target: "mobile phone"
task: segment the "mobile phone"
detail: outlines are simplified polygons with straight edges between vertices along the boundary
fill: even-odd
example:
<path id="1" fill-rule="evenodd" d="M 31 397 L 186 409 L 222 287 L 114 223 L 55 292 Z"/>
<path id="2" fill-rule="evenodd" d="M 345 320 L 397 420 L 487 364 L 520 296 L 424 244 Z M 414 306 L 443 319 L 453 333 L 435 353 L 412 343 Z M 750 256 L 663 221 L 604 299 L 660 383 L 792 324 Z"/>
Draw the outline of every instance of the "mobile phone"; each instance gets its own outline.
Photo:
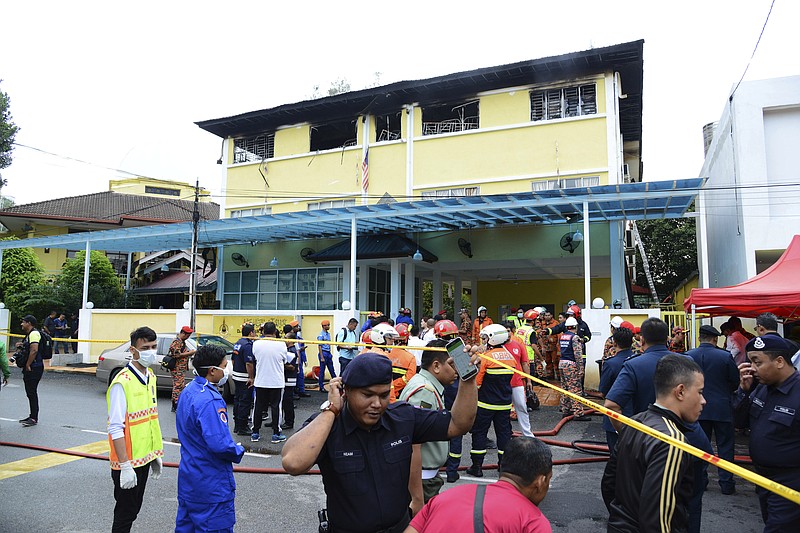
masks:
<path id="1" fill-rule="evenodd" d="M 457 371 L 462 381 L 470 379 L 478 374 L 478 367 L 470 363 L 470 355 L 464 351 L 464 342 L 460 337 L 456 337 L 448 342 L 445 348 L 449 355 L 453 360 Z"/>

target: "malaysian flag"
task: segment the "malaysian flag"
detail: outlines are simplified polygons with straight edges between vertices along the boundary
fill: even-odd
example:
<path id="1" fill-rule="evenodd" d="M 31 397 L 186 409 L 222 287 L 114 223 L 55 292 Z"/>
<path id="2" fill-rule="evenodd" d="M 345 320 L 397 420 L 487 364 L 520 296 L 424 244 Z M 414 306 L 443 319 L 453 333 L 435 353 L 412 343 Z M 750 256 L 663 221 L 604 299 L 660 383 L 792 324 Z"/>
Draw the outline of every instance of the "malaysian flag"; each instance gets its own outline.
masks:
<path id="1" fill-rule="evenodd" d="M 368 190 L 369 184 L 369 175 L 368 152 L 368 148 L 365 153 L 364 159 L 362 165 L 362 180 L 361 182 L 362 186 L 362 190 L 365 194 Z"/>

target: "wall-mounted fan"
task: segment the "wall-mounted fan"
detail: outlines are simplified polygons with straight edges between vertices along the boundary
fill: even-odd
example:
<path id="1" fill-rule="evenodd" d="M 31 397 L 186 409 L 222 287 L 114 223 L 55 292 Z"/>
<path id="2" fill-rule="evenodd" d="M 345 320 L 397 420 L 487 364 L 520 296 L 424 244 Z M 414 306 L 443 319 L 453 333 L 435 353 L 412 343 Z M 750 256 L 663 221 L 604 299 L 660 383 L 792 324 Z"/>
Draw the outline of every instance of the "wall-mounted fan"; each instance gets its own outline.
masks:
<path id="1" fill-rule="evenodd" d="M 309 256 L 313 255 L 315 253 L 314 249 L 313 249 L 309 247 L 304 247 L 300 252 L 300 257 L 305 261 L 310 263 L 314 263 L 314 261 L 309 259 Z"/>
<path id="2" fill-rule="evenodd" d="M 234 253 L 230 256 L 234 264 L 238 266 L 244 266 L 249 269 L 249 264 L 246 259 L 242 254 L 238 253 Z"/>
<path id="3" fill-rule="evenodd" d="M 463 238 L 458 238 L 458 244 L 459 248 L 462 253 L 469 258 L 472 258 L 473 256 L 472 250 L 470 242 Z"/>
<path id="4" fill-rule="evenodd" d="M 563 250 L 567 251 L 571 254 L 576 250 L 580 243 L 582 239 L 578 239 L 575 232 L 568 232 L 561 237 L 560 242 L 560 246 Z"/>

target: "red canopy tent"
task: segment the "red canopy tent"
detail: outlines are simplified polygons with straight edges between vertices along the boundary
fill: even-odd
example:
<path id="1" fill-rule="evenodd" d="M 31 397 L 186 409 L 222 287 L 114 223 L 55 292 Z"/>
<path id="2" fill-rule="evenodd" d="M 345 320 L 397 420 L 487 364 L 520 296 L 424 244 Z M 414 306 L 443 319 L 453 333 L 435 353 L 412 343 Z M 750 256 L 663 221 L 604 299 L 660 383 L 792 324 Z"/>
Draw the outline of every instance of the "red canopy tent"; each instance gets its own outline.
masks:
<path id="1" fill-rule="evenodd" d="M 760 274 L 740 284 L 728 287 L 702 289 L 694 288 L 684 302 L 685 311 L 690 313 L 693 303 L 697 313 L 732 316 L 755 317 L 764 312 L 770 312 L 785 319 L 800 317 L 800 235 L 795 235 L 784 253 L 775 264 Z"/>

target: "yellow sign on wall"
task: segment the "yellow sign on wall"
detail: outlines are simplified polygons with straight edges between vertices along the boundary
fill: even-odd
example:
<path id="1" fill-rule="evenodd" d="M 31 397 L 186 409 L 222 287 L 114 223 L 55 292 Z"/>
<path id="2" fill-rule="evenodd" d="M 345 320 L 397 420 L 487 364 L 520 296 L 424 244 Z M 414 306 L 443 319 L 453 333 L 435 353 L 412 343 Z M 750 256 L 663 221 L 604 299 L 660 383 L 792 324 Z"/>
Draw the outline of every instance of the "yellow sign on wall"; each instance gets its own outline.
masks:
<path id="1" fill-rule="evenodd" d="M 241 329 L 243 324 L 248 323 L 254 324 L 257 328 L 264 323 L 270 321 L 275 323 L 279 332 L 283 332 L 283 326 L 296 319 L 293 315 L 283 316 L 249 315 L 234 316 L 228 315 L 219 316 L 214 314 L 213 319 L 213 333 L 226 338 L 231 338 L 238 339 L 241 335 Z"/>

